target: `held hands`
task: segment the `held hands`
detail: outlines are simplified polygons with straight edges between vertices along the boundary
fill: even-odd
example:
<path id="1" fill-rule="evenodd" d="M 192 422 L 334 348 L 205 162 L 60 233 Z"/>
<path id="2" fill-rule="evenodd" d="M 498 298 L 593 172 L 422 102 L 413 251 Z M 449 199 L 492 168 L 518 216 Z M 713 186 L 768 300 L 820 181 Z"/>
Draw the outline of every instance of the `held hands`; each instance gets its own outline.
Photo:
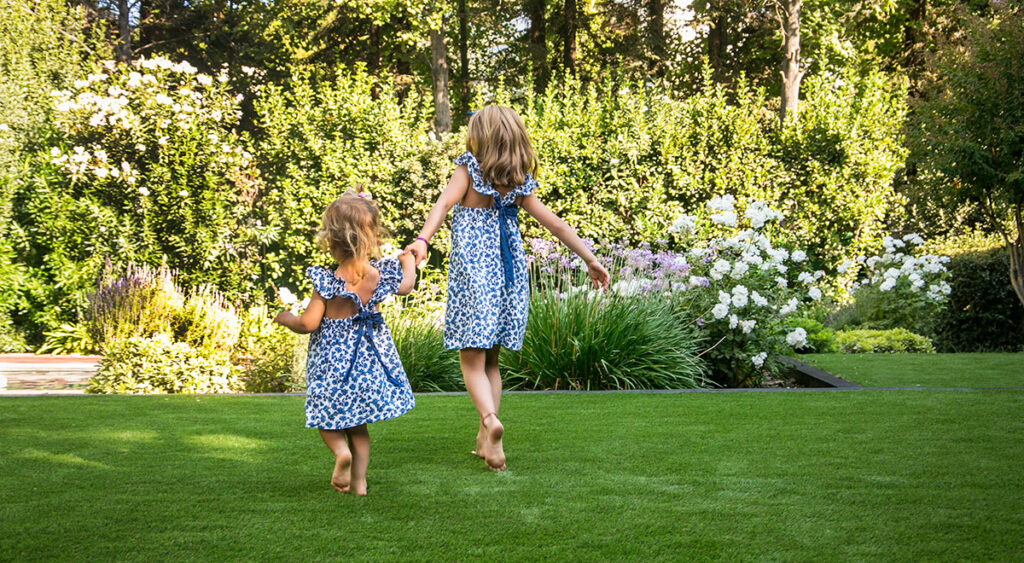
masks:
<path id="1" fill-rule="evenodd" d="M 602 289 L 607 290 L 610 282 L 610 276 L 606 269 L 595 259 L 588 264 L 588 273 L 595 289 Z"/>
<path id="2" fill-rule="evenodd" d="M 415 257 L 416 265 L 418 265 L 426 258 L 427 252 L 427 243 L 421 239 L 417 239 L 405 247 L 406 253 L 410 253 Z"/>

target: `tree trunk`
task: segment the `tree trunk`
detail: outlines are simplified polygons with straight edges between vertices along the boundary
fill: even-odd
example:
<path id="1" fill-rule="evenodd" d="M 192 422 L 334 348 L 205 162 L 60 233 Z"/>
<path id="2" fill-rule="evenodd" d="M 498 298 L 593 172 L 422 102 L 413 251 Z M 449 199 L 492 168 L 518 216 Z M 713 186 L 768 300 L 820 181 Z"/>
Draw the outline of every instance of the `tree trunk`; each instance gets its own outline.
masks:
<path id="1" fill-rule="evenodd" d="M 368 36 L 369 40 L 369 48 L 367 52 L 367 71 L 373 76 L 377 76 L 380 68 L 380 53 L 379 26 L 375 23 L 371 23 Z"/>
<path id="2" fill-rule="evenodd" d="M 726 25 L 726 19 L 724 15 L 720 13 L 716 13 L 709 24 L 708 39 L 708 61 L 712 71 L 713 78 L 718 82 L 725 82 L 726 75 L 724 65 L 725 65 L 724 56 Z"/>
<path id="3" fill-rule="evenodd" d="M 784 123 L 788 119 L 795 119 L 798 112 L 798 103 L 800 82 L 803 74 L 799 69 L 800 46 L 800 18 L 801 0 L 783 0 L 782 26 L 784 35 L 784 46 L 785 54 L 782 67 L 782 84 L 780 118 L 780 123 Z"/>
<path id="4" fill-rule="evenodd" d="M 563 67 L 569 73 L 575 75 L 576 59 L 577 12 L 577 4 L 576 0 L 564 0 L 564 26 L 563 49 Z"/>
<path id="5" fill-rule="evenodd" d="M 119 62 L 126 63 L 130 62 L 131 58 L 131 33 L 129 21 L 129 9 L 128 0 L 118 0 L 119 41 L 117 47 L 117 57 Z"/>
<path id="6" fill-rule="evenodd" d="M 466 119 L 469 111 L 470 96 L 469 89 L 469 71 L 468 48 L 468 16 L 466 6 L 466 0 L 458 0 L 458 7 L 459 33 L 459 57 L 460 61 L 459 78 L 460 107 L 459 116 L 459 121 L 461 122 Z"/>
<path id="7" fill-rule="evenodd" d="M 433 86 L 433 95 L 435 110 L 434 128 L 437 133 L 451 132 L 451 120 L 448 87 L 448 70 L 446 48 L 444 40 L 446 35 L 443 22 L 439 28 L 430 31 L 431 51 L 431 71 Z"/>
<path id="8" fill-rule="evenodd" d="M 666 54 L 664 28 L 664 0 L 647 0 L 647 18 L 648 22 L 647 29 L 647 33 L 649 65 L 649 70 L 653 73 L 660 75 L 663 71 L 664 67 L 664 61 Z"/>
<path id="9" fill-rule="evenodd" d="M 545 0 L 526 0 L 526 11 L 530 20 L 529 37 L 529 48 L 535 92 L 541 93 L 545 90 L 549 80 L 549 70 L 547 62 L 547 57 Z"/>
<path id="10" fill-rule="evenodd" d="M 1022 212 L 1019 206 L 1015 210 L 1015 219 L 1017 227 L 1017 236 L 1015 240 L 1007 244 L 1010 257 L 1010 276 L 1012 286 L 1022 306 L 1024 306 L 1024 218 L 1022 218 Z"/>

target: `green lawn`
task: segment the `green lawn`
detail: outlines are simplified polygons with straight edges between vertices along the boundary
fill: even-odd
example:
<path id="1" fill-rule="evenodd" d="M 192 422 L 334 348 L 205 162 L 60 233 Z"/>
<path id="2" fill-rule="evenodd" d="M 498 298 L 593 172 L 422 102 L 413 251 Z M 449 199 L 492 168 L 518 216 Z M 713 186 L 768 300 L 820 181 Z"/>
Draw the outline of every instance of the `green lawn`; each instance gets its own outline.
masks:
<path id="1" fill-rule="evenodd" d="M 419 396 L 419 405 L 405 417 L 371 426 L 373 441 L 368 498 L 337 494 L 328 484 L 331 461 L 314 431 L 302 429 L 302 397 L 81 397 L 0 399 L 0 560 L 340 560 L 359 559 L 472 560 L 1022 560 L 1024 544 L 1024 391 L 871 391 L 846 392 L 509 395 L 502 404 L 510 471 L 495 475 L 469 454 L 477 422 L 465 396 Z"/>
<path id="2" fill-rule="evenodd" d="M 798 357 L 803 361 L 814 365 L 828 372 L 867 387 L 1024 387 L 1024 353 L 986 353 L 966 354 L 814 354 Z"/>

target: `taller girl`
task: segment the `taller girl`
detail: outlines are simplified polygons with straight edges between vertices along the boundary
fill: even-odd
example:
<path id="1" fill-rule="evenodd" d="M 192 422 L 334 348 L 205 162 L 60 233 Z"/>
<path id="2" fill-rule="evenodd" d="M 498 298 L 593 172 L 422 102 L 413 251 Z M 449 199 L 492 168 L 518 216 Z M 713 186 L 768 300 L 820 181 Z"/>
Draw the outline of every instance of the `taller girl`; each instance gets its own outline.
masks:
<path id="1" fill-rule="evenodd" d="M 570 226 L 552 212 L 532 193 L 537 184 L 532 175 L 536 174 L 537 162 L 523 122 L 512 109 L 491 105 L 475 113 L 468 123 L 466 143 L 467 151 L 454 160 L 458 167 L 430 212 L 416 241 L 407 247 L 421 262 L 426 255 L 427 245 L 453 207 L 451 251 L 449 257 L 444 345 L 446 349 L 459 349 L 461 366 L 466 387 L 480 417 L 476 454 L 483 458 L 490 469 L 500 471 L 506 468 L 502 439 L 504 429 L 497 415 L 501 397 L 502 385 L 498 362 L 500 346 L 519 351 L 525 333 L 529 300 L 529 280 L 517 216 L 520 206 L 585 261 L 595 288 L 608 286 L 609 274 Z"/>

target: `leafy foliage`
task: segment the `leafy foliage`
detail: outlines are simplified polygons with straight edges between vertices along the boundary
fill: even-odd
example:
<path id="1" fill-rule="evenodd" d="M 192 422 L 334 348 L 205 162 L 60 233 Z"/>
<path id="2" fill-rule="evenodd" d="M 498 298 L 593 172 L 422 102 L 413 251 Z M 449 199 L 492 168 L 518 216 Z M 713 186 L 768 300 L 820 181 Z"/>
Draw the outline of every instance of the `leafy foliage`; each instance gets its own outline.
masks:
<path id="1" fill-rule="evenodd" d="M 227 393 L 241 391 L 242 385 L 226 354 L 206 354 L 184 343 L 173 341 L 165 335 L 158 335 L 152 338 L 136 337 L 115 341 L 107 346 L 97 373 L 91 378 L 87 393 L 112 394 L 212 393 Z"/>
<path id="2" fill-rule="evenodd" d="M 844 330 L 836 333 L 836 345 L 840 353 L 903 353 L 922 352 L 931 353 L 935 351 L 930 339 L 901 328 L 887 330 Z"/>
<path id="3" fill-rule="evenodd" d="M 935 343 L 940 352 L 962 352 L 1021 351 L 1024 347 L 1024 308 L 1013 306 L 1015 298 L 1013 289 L 1006 281 L 1006 274 L 1009 268 L 1009 257 L 1006 249 L 998 249 L 970 252 L 954 256 L 949 265 L 951 292 L 948 301 L 936 317 Z"/>

